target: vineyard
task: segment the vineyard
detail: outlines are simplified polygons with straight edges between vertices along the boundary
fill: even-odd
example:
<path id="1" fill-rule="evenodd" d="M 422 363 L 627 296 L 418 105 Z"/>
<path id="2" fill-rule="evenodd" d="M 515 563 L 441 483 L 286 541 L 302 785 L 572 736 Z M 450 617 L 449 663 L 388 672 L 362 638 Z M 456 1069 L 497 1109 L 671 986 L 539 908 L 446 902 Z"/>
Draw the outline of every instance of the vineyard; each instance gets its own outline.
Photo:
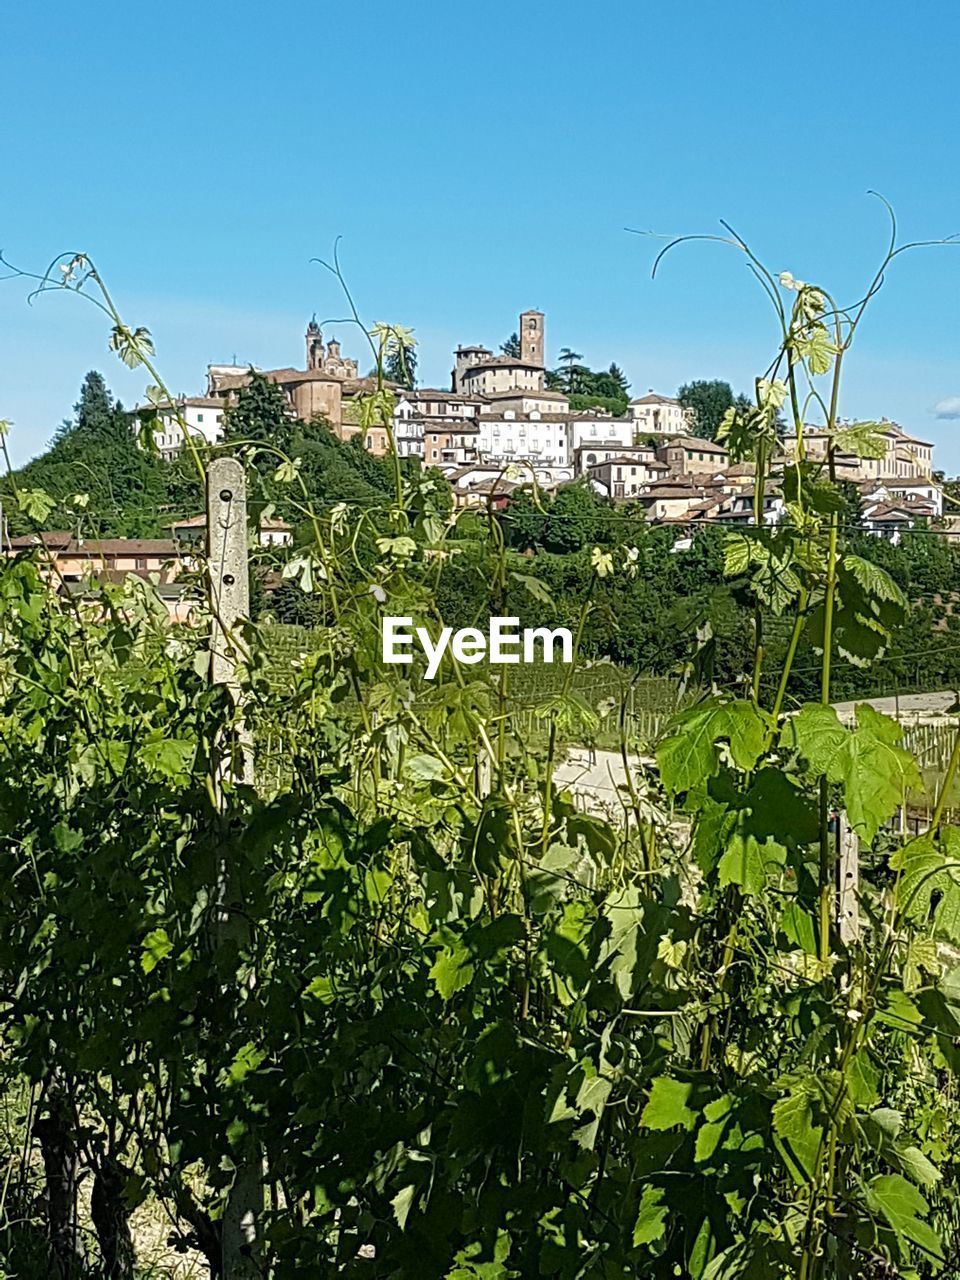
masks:
<path id="1" fill-rule="evenodd" d="M 18 1280 L 207 1276 L 228 1279 L 344 1276 L 592 1280 L 922 1280 L 959 1274 L 960 829 L 951 824 L 960 742 L 953 720 L 907 727 L 864 703 L 846 720 L 832 706 L 838 665 L 879 665 L 912 606 L 889 572 L 846 545 L 834 455 L 876 448 L 869 423 L 850 428 L 836 417 L 841 368 L 867 304 L 899 250 L 892 245 L 863 301 L 844 309 L 822 289 L 771 273 L 733 236 L 773 301 L 783 341 L 750 403 L 729 409 L 720 436 L 755 475 L 754 523 L 726 534 L 723 571 L 753 622 L 753 651 L 733 687 L 713 686 L 707 630 L 693 640 L 681 683 L 587 661 L 582 646 L 599 599 L 640 573 L 636 547 L 595 546 L 574 622 L 574 664 L 522 672 L 445 661 L 437 679 L 380 661 L 380 621 L 386 614 L 442 626 L 436 586 L 445 563 L 466 564 L 479 611 L 502 616 L 510 591 L 544 599 L 535 559 L 511 559 L 497 513 L 452 512 L 428 473 L 393 466 L 395 492 L 378 505 L 315 504 L 296 460 L 257 438 L 192 460 L 205 479 L 210 534 L 202 600 L 186 624 L 173 623 L 150 583 L 132 577 L 89 595 L 63 590 L 40 547 L 0 564 L 0 1064 L 5 1075 L 0 1266 Z M 285 565 L 319 618 L 310 631 L 248 622 L 245 487 L 284 486 L 310 534 Z M 558 773 L 570 744 L 605 744 L 622 762 L 619 811 L 603 817 L 574 802 Z M 762 498 L 777 457 L 783 417 L 798 440 L 798 460 L 782 472 L 786 520 L 765 526 Z M 113 350 L 160 381 L 143 330 L 126 327 L 103 288 Z M 804 637 L 819 656 L 816 698 L 796 698 L 794 663 Z M 831 448 L 819 461 L 803 457 L 804 421 L 819 403 Z M 382 386 L 363 410 L 390 434 L 393 402 Z M 774 616 L 786 643 L 784 662 L 768 667 L 764 639 Z M 25 522 L 44 507 L 36 492 L 16 491 Z"/>

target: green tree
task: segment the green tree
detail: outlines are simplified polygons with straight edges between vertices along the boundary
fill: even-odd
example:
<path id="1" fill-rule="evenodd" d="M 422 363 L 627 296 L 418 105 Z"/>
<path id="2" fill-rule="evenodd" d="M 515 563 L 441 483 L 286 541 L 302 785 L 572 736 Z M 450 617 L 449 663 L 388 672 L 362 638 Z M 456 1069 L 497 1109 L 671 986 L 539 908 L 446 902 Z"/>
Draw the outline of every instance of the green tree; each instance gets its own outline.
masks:
<path id="1" fill-rule="evenodd" d="M 92 370 L 84 379 L 73 419 L 65 421 L 54 435 L 48 450 L 0 482 L 0 494 L 12 495 L 14 488 L 43 490 L 55 503 L 44 523 L 47 528 L 60 527 L 93 536 L 161 536 L 166 515 L 166 465 L 135 441 L 129 415 L 111 394 L 101 373 Z M 28 532 L 33 526 L 12 503 L 6 503 L 11 534 Z"/>
<path id="2" fill-rule="evenodd" d="M 384 366 L 384 375 L 386 379 L 408 390 L 412 390 L 416 384 L 416 373 L 418 358 L 415 344 L 397 343 L 387 355 Z"/>
<path id="3" fill-rule="evenodd" d="M 729 383 L 721 380 L 698 380 L 681 386 L 678 392 L 678 399 L 683 406 L 692 411 L 697 435 L 706 439 L 714 439 L 724 415 L 728 409 L 734 406 L 735 398 Z"/>
<path id="4" fill-rule="evenodd" d="M 501 344 L 500 349 L 501 353 L 515 359 L 519 359 L 521 355 L 521 347 L 518 333 L 515 330 L 506 341 Z"/>
<path id="5" fill-rule="evenodd" d="M 387 379 L 406 389 L 412 389 L 415 385 L 415 376 L 417 361 L 416 348 L 417 342 L 412 329 L 398 325 L 379 322 L 373 326 L 369 335 L 375 344 L 378 365 Z M 376 367 L 373 372 L 375 377 Z"/>
<path id="6" fill-rule="evenodd" d="M 630 384 L 623 370 L 613 361 L 607 371 L 607 375 L 618 388 L 623 397 L 626 398 L 628 394 Z"/>
<path id="7" fill-rule="evenodd" d="M 616 416 L 621 416 L 626 410 L 627 402 L 619 397 L 602 394 L 586 393 L 580 392 L 569 395 L 568 399 L 571 410 L 578 411 L 588 411 L 598 409 L 604 410 Z"/>
<path id="8" fill-rule="evenodd" d="M 563 390 L 571 399 L 571 407 L 586 409 L 601 407 L 618 414 L 625 412 L 628 401 L 627 390 L 628 384 L 624 374 L 614 362 L 608 370 L 594 370 L 582 363 L 582 355 L 568 348 L 562 348 L 558 359 L 565 367 L 546 371 L 546 385 L 548 389 Z"/>
<path id="9" fill-rule="evenodd" d="M 568 392 L 573 392 L 576 388 L 576 375 L 575 370 L 584 368 L 580 363 L 583 358 L 581 354 L 565 346 L 560 352 L 558 357 L 560 364 L 566 366 L 566 388 Z"/>
<path id="10" fill-rule="evenodd" d="M 228 445 L 248 444 L 265 445 L 288 452 L 294 429 L 295 418 L 283 391 L 275 383 L 271 383 L 263 373 L 251 369 L 248 383 L 239 390 L 236 401 L 228 407 L 223 417 L 223 442 Z M 258 463 L 258 470 L 276 469 L 276 459 L 268 458 Z"/>

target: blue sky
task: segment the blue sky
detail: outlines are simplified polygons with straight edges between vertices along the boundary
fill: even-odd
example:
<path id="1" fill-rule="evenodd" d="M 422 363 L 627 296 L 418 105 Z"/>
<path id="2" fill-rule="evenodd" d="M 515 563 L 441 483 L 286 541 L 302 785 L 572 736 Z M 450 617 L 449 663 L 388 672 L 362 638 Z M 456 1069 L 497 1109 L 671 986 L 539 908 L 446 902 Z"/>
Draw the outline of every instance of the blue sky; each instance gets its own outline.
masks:
<path id="1" fill-rule="evenodd" d="M 624 231 L 711 232 L 726 217 L 776 271 L 788 269 L 853 301 L 872 271 L 888 235 L 882 208 L 865 193 L 877 188 L 895 205 L 905 239 L 960 233 L 956 49 L 960 43 L 960 8 L 937 1 L 850 0 L 830 7 L 780 3 L 503 2 L 326 5 L 180 2 L 140 8 L 93 0 L 82 8 L 52 1 L 8 6 L 4 16 L 3 199 L 0 203 L 0 246 L 13 261 L 36 269 L 63 249 L 92 254 L 130 323 L 151 328 L 166 381 L 177 391 L 200 392 L 207 362 L 237 359 L 266 366 L 302 364 L 305 321 L 345 314 L 336 283 L 309 259 L 329 253 L 336 236 L 363 317 L 411 325 L 420 339 L 422 381 L 445 386 L 456 342 L 500 343 L 525 307 L 546 311 L 548 353 L 574 346 L 591 364 L 621 363 L 638 394 L 699 377 L 725 377 L 741 390 L 766 365 L 775 337 L 767 306 L 737 254 L 704 244 L 677 250 L 651 282 L 655 243 Z M 842 412 L 864 418 L 885 415 L 938 443 L 937 464 L 960 471 L 960 418 L 937 417 L 934 406 L 960 398 L 960 247 L 907 255 L 895 265 L 862 330 L 845 383 Z M 107 353 L 103 317 L 75 299 L 57 294 L 27 307 L 22 281 L 0 283 L 0 416 L 14 419 L 13 454 L 20 461 L 41 448 L 72 405 L 85 370 L 99 367 L 126 403 L 136 401 L 146 382 Z M 346 352 L 361 353 L 359 337 L 338 326 Z"/>

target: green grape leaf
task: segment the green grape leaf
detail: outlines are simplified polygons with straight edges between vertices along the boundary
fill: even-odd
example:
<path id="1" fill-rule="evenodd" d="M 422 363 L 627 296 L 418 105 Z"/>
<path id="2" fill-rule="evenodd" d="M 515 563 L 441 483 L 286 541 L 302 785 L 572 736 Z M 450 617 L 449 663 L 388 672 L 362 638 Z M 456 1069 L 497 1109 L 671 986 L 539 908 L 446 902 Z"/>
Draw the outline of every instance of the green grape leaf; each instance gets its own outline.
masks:
<path id="1" fill-rule="evenodd" d="M 897 1154 L 902 1171 L 913 1181 L 921 1186 L 932 1188 L 941 1180 L 942 1176 L 941 1172 L 920 1149 L 915 1146 L 909 1146 L 898 1150 Z"/>
<path id="2" fill-rule="evenodd" d="M 471 961 L 470 954 L 462 944 L 458 943 L 454 946 L 444 948 L 437 956 L 429 972 L 437 990 L 443 1000 L 447 1001 L 458 991 L 469 985 L 474 975 L 474 967 Z"/>
<path id="3" fill-rule="evenodd" d="M 798 1184 L 807 1183 L 813 1178 L 822 1135 L 822 1129 L 813 1123 L 811 1090 L 805 1082 L 801 1082 L 774 1103 L 772 1111 L 774 1133 L 778 1139 L 791 1175 Z"/>
<path id="4" fill-rule="evenodd" d="M 767 885 L 768 867 L 784 865 L 787 849 L 771 840 L 761 843 L 752 835 L 735 830 L 718 864 L 720 885 L 736 884 L 748 895 L 758 896 Z"/>
<path id="5" fill-rule="evenodd" d="M 932 1259 L 939 1262 L 944 1260 L 942 1245 L 936 1233 L 923 1219 L 929 1212 L 926 1200 L 914 1186 L 899 1174 L 885 1174 L 874 1177 L 866 1186 L 866 1203 L 871 1212 L 884 1218 L 901 1243 L 906 1241 L 917 1246 Z"/>
<path id="6" fill-rule="evenodd" d="M 769 719 L 750 702 L 739 700 L 731 702 L 712 702 L 701 704 L 679 715 L 673 722 L 673 731 L 657 748 L 657 758 L 664 784 L 673 793 L 686 791 L 716 774 L 719 768 L 721 743 L 726 742 L 734 765 L 743 770 L 752 770 L 764 748 Z"/>
<path id="7" fill-rule="evenodd" d="M 670 1209 L 662 1203 L 665 1191 L 662 1187 L 646 1186 L 643 1192 L 633 1233 L 633 1243 L 635 1247 L 645 1244 L 655 1244 L 663 1238 Z"/>
<path id="8" fill-rule="evenodd" d="M 819 704 L 804 704 L 796 715 L 788 720 L 784 727 L 783 738 L 786 745 L 795 750 L 808 767 L 809 772 L 816 777 L 826 775 L 848 736 L 848 731 L 841 723 L 833 707 Z"/>
<path id="9" fill-rule="evenodd" d="M 658 1077 L 653 1080 L 650 1094 L 641 1116 L 641 1125 L 652 1130 L 667 1130 L 679 1126 L 687 1130 L 692 1130 L 696 1122 L 697 1114 L 687 1106 L 694 1086 L 690 1083 L 666 1077 Z"/>
<path id="10" fill-rule="evenodd" d="M 21 511 L 31 520 L 38 524 L 43 524 L 56 504 L 54 499 L 45 491 L 41 489 L 19 489 L 16 495 L 16 501 Z"/>
<path id="11" fill-rule="evenodd" d="M 907 606 L 907 600 L 900 588 L 886 570 L 868 560 L 853 554 L 846 554 L 842 562 L 843 568 L 850 572 L 867 595 L 897 604 L 904 608 Z"/>

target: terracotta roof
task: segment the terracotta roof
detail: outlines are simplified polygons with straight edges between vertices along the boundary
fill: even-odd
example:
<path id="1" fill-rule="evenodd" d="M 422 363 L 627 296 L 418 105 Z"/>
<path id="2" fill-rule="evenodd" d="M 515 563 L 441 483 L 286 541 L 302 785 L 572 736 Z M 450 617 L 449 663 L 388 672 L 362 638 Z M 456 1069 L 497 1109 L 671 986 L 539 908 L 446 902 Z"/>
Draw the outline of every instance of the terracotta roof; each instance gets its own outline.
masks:
<path id="1" fill-rule="evenodd" d="M 655 451 L 651 445 L 623 445 L 616 442 L 606 443 L 602 441 L 586 441 L 576 446 L 574 453 L 579 454 L 592 450 L 600 451 L 614 449 L 619 450 L 621 456 L 643 456 L 652 460 L 655 460 Z"/>
<path id="2" fill-rule="evenodd" d="M 529 398 L 569 400 L 568 394 L 549 390 L 537 391 L 514 389 L 506 391 L 486 393 L 485 398 L 489 400 Z M 535 368 L 540 368 L 540 366 L 529 366 Z"/>
<path id="3" fill-rule="evenodd" d="M 179 397 L 173 401 L 167 400 L 156 403 L 150 402 L 135 406 L 131 413 L 145 413 L 153 410 L 160 411 L 186 407 L 224 409 L 224 401 L 220 398 L 201 396 Z"/>
<path id="4" fill-rule="evenodd" d="M 403 397 L 409 400 L 421 399 L 426 400 L 455 400 L 459 402 L 480 403 L 484 402 L 485 397 L 452 391 L 433 388 L 415 388 L 414 390 L 405 392 Z"/>
<path id="5" fill-rule="evenodd" d="M 715 442 L 697 437 L 685 436 L 679 436 L 664 441 L 660 448 L 678 447 L 703 452 L 710 452 L 728 454 L 728 450 Z"/>
<path id="6" fill-rule="evenodd" d="M 907 506 L 902 504 L 886 503 L 880 503 L 864 518 L 871 522 L 896 523 L 921 518 L 934 517 L 936 513 L 933 507 L 924 503 L 918 503 Z"/>
<path id="7" fill-rule="evenodd" d="M 205 513 L 191 517 L 174 520 L 164 527 L 173 529 L 206 528 L 207 518 Z M 289 530 L 293 527 L 283 520 L 272 518 L 260 520 L 260 530 Z"/>
<path id="8" fill-rule="evenodd" d="M 470 377 L 475 372 L 491 369 L 504 368 L 519 368 L 537 371 L 542 370 L 543 366 L 537 363 L 507 356 L 494 356 L 489 359 L 475 362 L 464 367 L 459 375 L 464 378 Z"/>
<path id="9" fill-rule="evenodd" d="M 669 471 L 667 464 L 654 460 L 648 461 L 625 455 L 621 455 L 588 465 L 589 471 L 615 465 L 642 466 L 655 470 Z"/>
<path id="10" fill-rule="evenodd" d="M 479 434 L 479 427 L 470 422 L 458 419 L 449 420 L 447 425 L 435 427 L 425 426 L 424 434 L 443 435 L 458 435 Z"/>
<path id="11" fill-rule="evenodd" d="M 79 541 L 72 537 L 65 540 L 58 538 L 57 542 L 47 541 L 49 548 L 65 555 L 95 558 L 110 556 L 161 556 L 178 557 L 180 549 L 175 541 L 168 539 L 85 539 Z M 38 535 L 27 535 L 10 539 L 10 546 L 17 550 L 41 546 Z M 44 539 L 48 539 L 48 535 L 43 534 Z"/>
<path id="12" fill-rule="evenodd" d="M 679 478 L 658 481 L 648 486 L 640 496 L 645 499 L 655 500 L 659 498 L 683 497 L 694 498 L 706 498 L 710 493 L 712 486 L 700 484 L 694 485 L 687 485 L 680 483 Z"/>
<path id="13" fill-rule="evenodd" d="M 41 538 L 43 544 L 52 549 L 69 544 L 73 539 L 73 535 L 68 531 L 57 530 L 53 531 L 45 531 L 38 535 L 25 535 L 9 538 L 8 545 L 14 549 L 24 549 L 41 545 Z"/>
<path id="14" fill-rule="evenodd" d="M 475 484 L 466 485 L 466 491 L 472 493 L 487 493 L 508 494 L 521 486 L 517 483 L 501 477 L 492 480 L 482 481 Z"/>
<path id="15" fill-rule="evenodd" d="M 663 404 L 678 405 L 681 403 L 677 399 L 663 396 L 650 391 L 647 395 L 630 400 L 630 405 L 656 404 Z"/>

